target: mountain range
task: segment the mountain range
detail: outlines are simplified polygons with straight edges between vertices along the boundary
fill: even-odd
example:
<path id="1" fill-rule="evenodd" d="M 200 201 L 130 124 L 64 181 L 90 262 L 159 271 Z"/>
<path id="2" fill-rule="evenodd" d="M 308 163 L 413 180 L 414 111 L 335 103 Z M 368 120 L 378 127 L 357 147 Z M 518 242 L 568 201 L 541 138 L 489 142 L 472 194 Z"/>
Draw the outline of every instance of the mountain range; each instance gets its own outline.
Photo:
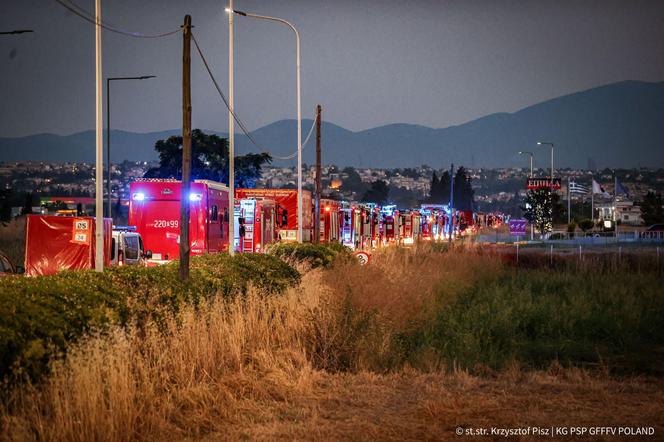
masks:
<path id="1" fill-rule="evenodd" d="M 535 144 L 539 140 L 555 143 L 555 166 L 583 168 L 591 161 L 602 167 L 664 167 L 664 82 L 624 81 L 594 88 L 545 101 L 512 113 L 496 113 L 455 126 L 437 129 L 411 124 L 392 124 L 355 132 L 328 122 L 322 123 L 322 141 L 323 163 L 328 164 L 391 168 L 419 166 L 425 164 L 435 167 L 447 167 L 451 163 L 480 167 L 526 166 L 527 159 L 518 157 L 517 150 L 536 152 L 536 167 L 549 167 L 549 154 Z M 13 138 L 0 138 L 0 161 L 57 161 L 94 162 L 94 131 L 85 131 L 69 135 L 42 134 Z M 155 141 L 181 132 L 177 130 L 143 133 L 112 130 L 112 161 L 151 161 L 157 158 L 154 148 Z M 294 152 L 296 144 L 296 120 L 281 120 L 252 131 L 252 137 L 272 153 L 282 156 Z M 243 134 L 236 137 L 237 155 L 257 150 Z M 314 163 L 315 135 L 302 150 L 304 163 Z M 303 138 L 307 135 L 313 120 L 303 120 Z M 277 165 L 294 164 L 294 160 L 277 161 Z"/>

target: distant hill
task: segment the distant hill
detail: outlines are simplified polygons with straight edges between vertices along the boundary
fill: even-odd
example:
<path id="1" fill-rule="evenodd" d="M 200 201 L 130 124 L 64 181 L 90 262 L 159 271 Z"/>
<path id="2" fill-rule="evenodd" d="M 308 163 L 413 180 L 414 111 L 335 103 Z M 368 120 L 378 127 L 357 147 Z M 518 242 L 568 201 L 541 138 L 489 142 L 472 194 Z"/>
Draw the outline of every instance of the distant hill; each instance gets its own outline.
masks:
<path id="1" fill-rule="evenodd" d="M 589 158 L 602 167 L 664 166 L 664 82 L 653 83 L 633 81 L 625 81 L 595 88 L 546 101 L 512 113 L 496 113 L 456 126 L 438 129 L 408 124 L 392 124 L 357 132 L 353 132 L 328 122 L 322 124 L 323 163 L 372 167 L 405 167 L 426 164 L 436 167 L 447 166 L 451 163 L 491 167 L 525 165 L 527 160 L 516 155 L 519 150 L 537 150 L 536 140 L 553 141 L 556 145 L 556 163 L 560 166 L 585 167 Z M 66 136 L 42 134 L 18 138 L 0 138 L 0 161 L 33 160 L 60 161 L 94 161 L 94 132 L 87 131 Z M 112 161 L 130 160 L 143 161 L 157 159 L 153 148 L 155 141 L 180 132 L 176 130 L 142 133 L 112 131 Z M 296 120 L 282 120 L 255 130 L 252 135 L 261 145 L 278 155 L 287 155 L 296 149 Z M 243 135 L 237 135 L 237 154 L 256 150 Z M 310 165 L 314 160 L 315 136 L 304 149 L 304 161 Z M 536 158 L 537 166 L 549 167 L 548 153 L 543 151 Z M 303 131 L 305 136 L 313 121 L 303 120 Z M 278 160 L 276 164 L 294 164 Z"/>

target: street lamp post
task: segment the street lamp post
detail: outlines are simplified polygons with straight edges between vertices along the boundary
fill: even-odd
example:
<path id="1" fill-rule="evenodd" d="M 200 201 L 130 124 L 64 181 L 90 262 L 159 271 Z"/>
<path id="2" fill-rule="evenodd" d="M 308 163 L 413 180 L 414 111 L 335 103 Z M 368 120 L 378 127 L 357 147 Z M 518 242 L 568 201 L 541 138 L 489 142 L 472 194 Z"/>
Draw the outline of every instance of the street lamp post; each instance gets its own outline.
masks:
<path id="1" fill-rule="evenodd" d="M 539 141 L 538 140 L 537 145 L 544 146 L 550 146 L 551 152 L 551 172 L 550 183 L 551 191 L 553 191 L 554 187 L 554 144 L 550 142 L 543 142 Z"/>
<path id="2" fill-rule="evenodd" d="M 296 39 L 296 77 L 297 99 L 297 133 L 298 159 L 297 163 L 298 173 L 298 225 L 297 238 L 298 242 L 303 242 L 303 209 L 302 186 L 302 150 L 301 127 L 302 123 L 301 112 L 301 85 L 300 74 L 301 66 L 300 43 L 300 36 L 298 30 L 289 22 L 280 18 L 255 14 L 237 10 L 230 7 L 225 11 L 230 14 L 231 12 L 242 16 L 265 20 L 274 21 L 286 25 L 294 32 Z"/>
<path id="3" fill-rule="evenodd" d="M 530 157 L 530 173 L 529 177 L 532 178 L 533 176 L 533 159 L 534 153 L 529 151 L 519 151 L 518 153 L 519 155 L 528 154 Z"/>
<path id="4" fill-rule="evenodd" d="M 107 148 L 107 205 L 108 203 L 107 212 L 107 217 L 112 219 L 112 212 L 111 205 L 112 201 L 111 196 L 111 148 L 110 139 L 111 135 L 110 118 L 110 81 L 133 80 L 143 80 L 157 77 L 153 75 L 148 76 L 124 77 L 111 77 L 107 78 L 106 87 L 107 109 L 107 138 L 106 142 Z"/>

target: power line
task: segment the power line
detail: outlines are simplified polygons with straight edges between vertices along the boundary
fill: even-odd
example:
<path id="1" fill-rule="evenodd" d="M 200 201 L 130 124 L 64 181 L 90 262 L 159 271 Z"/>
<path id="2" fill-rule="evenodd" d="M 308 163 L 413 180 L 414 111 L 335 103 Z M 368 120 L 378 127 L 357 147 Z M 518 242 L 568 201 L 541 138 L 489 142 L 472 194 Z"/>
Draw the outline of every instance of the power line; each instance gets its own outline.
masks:
<path id="1" fill-rule="evenodd" d="M 88 22 L 94 25 L 98 25 L 105 30 L 127 36 L 137 38 L 143 38 L 150 39 L 167 37 L 183 31 L 181 28 L 171 31 L 163 33 L 151 35 L 128 31 L 112 26 L 101 21 L 97 22 L 95 15 L 92 14 L 72 1 L 70 0 L 54 0 L 59 4 L 74 14 Z"/>
<path id="2" fill-rule="evenodd" d="M 261 146 L 254 138 L 233 109 L 231 109 L 227 99 L 223 93 L 198 43 L 194 34 L 192 32 L 192 39 L 207 71 L 217 91 L 226 107 L 232 115 L 235 121 L 247 137 L 256 148 L 263 153 L 266 153 L 279 160 L 288 160 L 292 159 L 297 155 L 298 151 L 286 156 L 279 156 L 273 154 Z M 311 128 L 302 146 L 302 149 L 307 144 L 313 132 L 318 116 L 316 115 Z"/>

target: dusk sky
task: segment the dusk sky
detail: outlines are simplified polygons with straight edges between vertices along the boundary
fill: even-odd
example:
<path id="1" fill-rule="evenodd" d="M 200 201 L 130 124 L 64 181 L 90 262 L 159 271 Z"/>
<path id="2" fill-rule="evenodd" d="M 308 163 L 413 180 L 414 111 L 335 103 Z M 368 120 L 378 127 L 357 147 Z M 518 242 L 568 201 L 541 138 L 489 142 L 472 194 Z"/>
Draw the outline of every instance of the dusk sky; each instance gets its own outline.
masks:
<path id="1" fill-rule="evenodd" d="M 355 131 L 395 122 L 420 124 L 438 128 L 460 123 L 495 112 L 511 112 L 547 99 L 612 82 L 627 80 L 664 81 L 664 1 L 529 1 L 461 0 L 457 1 L 329 0 L 236 0 L 236 9 L 285 18 L 299 28 L 302 39 L 303 117 L 312 118 L 316 103 L 323 105 L 324 119 Z M 35 33 L 0 37 L 0 136 L 19 136 L 44 132 L 65 134 L 94 128 L 94 26 L 73 15 L 53 0 L 1 0 L 0 5 L 0 31 L 31 28 Z M 136 39 L 104 31 L 104 76 L 157 75 L 156 79 L 112 84 L 112 128 L 142 132 L 175 129 L 181 126 L 181 34 L 161 39 Z M 250 129 L 295 116 L 294 36 L 286 26 L 237 16 L 235 41 L 236 61 L 236 109 Z M 191 14 L 195 33 L 223 89 L 227 93 L 228 26 L 224 0 L 103 0 L 104 21 L 119 28 L 150 34 L 178 29 L 186 13 Z M 207 76 L 197 54 L 192 49 L 193 127 L 227 131 L 227 112 Z M 74 0 L 80 6 L 93 12 L 93 0 Z"/>

